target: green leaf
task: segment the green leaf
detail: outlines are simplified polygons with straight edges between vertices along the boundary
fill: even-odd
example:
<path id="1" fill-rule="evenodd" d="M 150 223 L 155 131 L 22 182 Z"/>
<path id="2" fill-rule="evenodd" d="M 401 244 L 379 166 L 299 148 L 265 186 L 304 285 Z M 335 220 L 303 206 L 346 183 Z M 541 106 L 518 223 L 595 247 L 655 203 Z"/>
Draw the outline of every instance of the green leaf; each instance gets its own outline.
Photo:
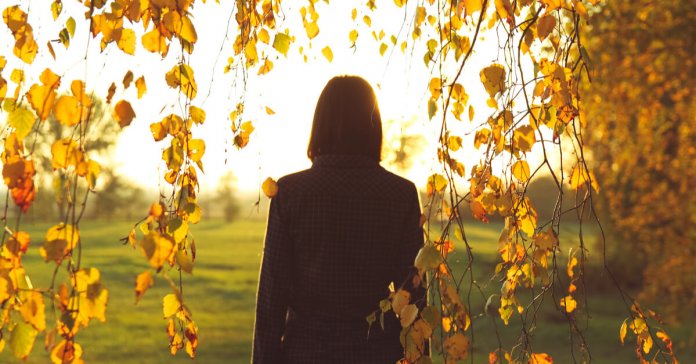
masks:
<path id="1" fill-rule="evenodd" d="M 176 259 L 177 263 L 182 270 L 187 273 L 192 274 L 193 268 L 193 263 L 191 259 L 186 253 L 184 250 L 178 250 L 176 254 Z"/>
<path id="2" fill-rule="evenodd" d="M 15 128 L 16 135 L 20 141 L 24 139 L 30 132 L 35 122 L 35 118 L 32 112 L 26 109 L 22 108 L 17 108 L 10 113 L 8 119 L 10 125 Z"/>
<path id="3" fill-rule="evenodd" d="M 421 272 L 432 269 L 437 268 L 442 261 L 442 257 L 440 253 L 434 245 L 426 245 L 419 251 L 415 259 L 414 265 Z"/>
<path id="4" fill-rule="evenodd" d="M 431 98 L 430 97 L 428 104 L 428 113 L 429 119 L 432 119 L 436 113 L 437 111 L 437 104 L 435 99 Z"/>
<path id="5" fill-rule="evenodd" d="M 21 360 L 25 360 L 31 352 L 38 332 L 31 325 L 19 320 L 10 333 L 9 345 L 14 355 Z"/>

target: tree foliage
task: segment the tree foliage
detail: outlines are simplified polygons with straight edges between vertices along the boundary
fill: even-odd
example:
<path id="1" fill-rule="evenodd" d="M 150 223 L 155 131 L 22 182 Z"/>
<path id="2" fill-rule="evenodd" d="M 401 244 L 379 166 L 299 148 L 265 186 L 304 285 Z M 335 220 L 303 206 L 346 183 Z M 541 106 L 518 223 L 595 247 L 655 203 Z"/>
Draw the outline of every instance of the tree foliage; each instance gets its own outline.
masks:
<path id="1" fill-rule="evenodd" d="M 610 224 L 612 237 L 621 241 L 621 247 L 611 250 L 617 260 L 630 249 L 632 262 L 623 263 L 627 276 L 641 277 L 644 297 L 669 305 L 673 317 L 683 308 L 696 306 L 696 272 L 693 262 L 696 257 L 696 197 L 693 193 L 696 183 L 696 122 L 696 101 L 693 90 L 693 76 L 696 72 L 696 65 L 691 53 L 696 47 L 696 6 L 693 2 L 667 1 L 656 3 L 645 1 L 620 2 L 614 1 L 606 4 L 593 19 L 587 33 L 588 49 L 593 58 L 593 81 L 586 93 L 587 130 L 584 137 L 603 191 L 601 195 L 601 209 Z"/>
<path id="2" fill-rule="evenodd" d="M 372 324 L 390 310 L 399 316 L 402 326 L 401 339 L 406 363 L 428 363 L 427 340 L 432 339 L 447 364 L 470 357 L 475 338 L 471 320 L 489 313 L 506 327 L 512 319 L 522 323 L 516 344 L 489 352 L 489 362 L 547 363 L 553 360 L 533 339 L 542 303 L 549 299 L 568 321 L 571 339 L 570 351 L 579 361 L 591 359 L 580 318 L 589 315 L 583 277 L 588 258 L 581 229 L 580 246 L 572 248 L 566 263 L 558 263 L 564 241 L 560 227 L 562 215 L 576 213 L 581 223 L 589 210 L 596 219 L 591 199 L 600 190 L 593 170 L 589 170 L 584 153 L 582 102 L 578 92 L 582 73 L 590 67 L 580 29 L 599 0 L 525 0 L 397 1 L 386 5 L 370 0 L 349 12 L 357 28 L 344 30 L 353 45 L 366 32 L 371 32 L 381 57 L 394 53 L 421 60 L 430 70 L 424 108 L 431 123 L 438 126 L 437 171 L 427 180 L 427 207 L 438 219 L 425 220 L 427 242 L 414 261 L 418 273 L 395 288 L 366 319 Z M 194 0 L 78 0 L 78 10 L 69 13 L 61 0 L 39 9 L 23 3 L 3 6 L 3 22 L 14 40 L 11 53 L 0 57 L 0 76 L 0 93 L 7 122 L 2 160 L 4 182 L 18 212 L 11 224 L 6 213 L 0 274 L 1 333 L 16 357 L 26 358 L 38 334 L 44 331 L 53 362 L 80 362 L 83 349 L 75 338 L 94 319 L 105 321 L 109 291 L 101 284 L 99 269 L 81 266 L 81 251 L 89 245 L 80 238 L 80 220 L 101 168 L 87 142 L 87 128 L 94 120 L 94 94 L 104 98 L 120 128 L 128 127 L 140 111 L 129 102 L 147 93 L 147 83 L 160 82 L 177 91 L 179 109 L 164 113 L 149 127 L 154 140 L 163 145 L 162 164 L 166 166 L 163 192 L 123 241 L 142 252 L 151 269 L 134 273 L 136 301 L 161 280 L 169 282 L 172 290 L 161 299 L 171 354 L 183 350 L 193 358 L 198 347 L 198 329 L 183 290 L 184 278 L 194 270 L 197 245 L 188 227 L 201 221 L 198 174 L 204 170 L 205 141 L 194 136 L 197 126 L 206 122 L 206 113 L 199 98 L 197 71 L 190 63 L 200 41 L 196 29 L 206 20 L 193 18 L 195 7 L 218 5 Z M 287 28 L 284 5 L 280 0 L 236 1 L 231 22 L 231 54 L 223 71 L 244 82 L 249 74 L 266 75 L 290 52 L 321 55 L 330 63 L 335 56 L 329 44 L 315 44 L 323 4 L 310 0 L 298 7 L 303 29 Z M 67 273 L 64 281 L 53 280 L 49 287 L 34 288 L 21 263 L 29 244 L 29 235 L 21 230 L 21 215 L 31 207 L 35 192 L 34 142 L 41 123 L 58 122 L 72 131 L 51 145 L 51 168 L 62 172 L 71 183 L 63 220 L 49 229 L 39 252 L 53 268 Z M 77 20 L 88 24 L 85 35 L 103 51 L 176 57 L 176 63 L 144 78 L 129 71 L 102 95 L 84 81 L 32 66 L 38 53 L 57 59 L 66 55 L 53 47 L 74 47 Z M 499 261 L 490 281 L 499 283 L 500 294 L 487 295 L 474 276 L 475 258 L 459 208 L 467 204 L 474 218 L 484 223 L 495 214 L 506 221 L 498 242 Z M 630 307 L 625 327 L 618 324 L 622 341 L 629 328 L 636 336 L 636 352 L 640 359 L 672 357 L 670 338 L 649 321 L 655 316 L 624 295 Z M 549 174 L 557 187 L 557 205 L 548 220 L 540 220 L 533 201 L 526 194 L 528 184 L 543 174 Z M 234 146 L 244 148 L 254 136 L 254 123 L 247 118 L 243 93 L 228 115 Z M 484 32 L 497 40 L 497 59 L 481 67 L 470 61 Z M 380 29 L 376 13 L 377 5 L 405 18 L 400 29 Z M 31 16 L 37 11 L 49 12 L 58 29 L 38 32 Z M 481 153 L 479 163 L 464 167 L 461 154 L 466 139 Z M 456 246 L 466 252 L 464 271 L 454 271 L 448 258 Z M 428 288 L 429 302 L 412 302 L 409 290 L 422 284 Z M 277 192 L 277 185 L 270 177 L 260 187 L 270 198 Z M 575 191 L 573 207 L 565 209 L 564 184 Z M 485 312 L 477 312 L 471 301 L 475 296 L 489 303 Z M 479 79 L 463 81 L 463 72 L 474 67 Z M 544 156 L 541 164 L 531 164 L 528 155 L 535 152 Z M 469 97 L 472 92 L 485 94 L 486 102 L 478 103 Z M 117 88 L 131 91 L 115 100 Z M 551 156 L 571 165 L 554 166 Z M 8 57 L 19 66 L 5 70 Z M 47 325 L 45 310 L 55 313 Z M 84 60 L 89 62 L 91 49 L 87 47 Z"/>

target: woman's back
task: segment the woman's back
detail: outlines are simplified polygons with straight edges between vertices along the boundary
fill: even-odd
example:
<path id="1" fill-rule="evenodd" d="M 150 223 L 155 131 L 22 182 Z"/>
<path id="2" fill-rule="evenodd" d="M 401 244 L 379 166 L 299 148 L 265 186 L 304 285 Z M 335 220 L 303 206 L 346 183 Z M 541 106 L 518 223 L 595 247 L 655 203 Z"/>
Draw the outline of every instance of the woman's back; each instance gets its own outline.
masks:
<path id="1" fill-rule="evenodd" d="M 387 316 L 384 333 L 378 323 L 371 328 L 369 343 L 366 316 L 377 308 L 380 300 L 388 297 L 388 284 L 393 281 L 398 286 L 406 276 L 418 250 L 423 244 L 423 237 L 418 222 L 420 215 L 417 192 L 412 183 L 385 170 L 374 161 L 360 156 L 325 155 L 315 158 L 313 168 L 281 178 L 279 182 L 279 193 L 272 201 L 265 251 L 269 255 L 269 249 L 284 252 L 282 257 L 276 257 L 274 266 L 285 268 L 284 282 L 274 282 L 274 286 L 284 285 L 287 289 L 287 305 L 291 312 L 284 335 L 285 360 L 290 363 L 293 355 L 300 357 L 302 362 L 309 362 L 319 354 L 321 359 L 314 362 L 346 359 L 364 354 L 377 363 L 386 362 L 379 357 L 400 358 L 401 347 L 398 341 L 399 326 L 392 314 Z M 265 292 L 272 295 L 262 284 L 259 289 L 259 306 L 263 301 L 261 295 Z M 265 259 L 262 274 L 268 265 Z M 281 263 L 286 258 L 289 262 Z"/>
<path id="2" fill-rule="evenodd" d="M 416 188 L 412 183 L 380 168 L 382 137 L 381 118 L 374 93 L 367 81 L 355 76 L 340 76 L 328 81 L 317 102 L 307 154 L 313 162 L 312 168 L 281 178 L 278 182 L 278 194 L 271 200 L 258 293 L 253 354 L 253 363 L 393 363 L 403 356 L 399 336 L 401 326 L 391 311 L 368 331 L 367 316 L 379 308 L 379 301 L 389 296 L 388 286 L 392 281 L 398 287 L 407 276 L 416 255 L 423 244 L 423 234 L 419 225 L 420 209 Z"/>

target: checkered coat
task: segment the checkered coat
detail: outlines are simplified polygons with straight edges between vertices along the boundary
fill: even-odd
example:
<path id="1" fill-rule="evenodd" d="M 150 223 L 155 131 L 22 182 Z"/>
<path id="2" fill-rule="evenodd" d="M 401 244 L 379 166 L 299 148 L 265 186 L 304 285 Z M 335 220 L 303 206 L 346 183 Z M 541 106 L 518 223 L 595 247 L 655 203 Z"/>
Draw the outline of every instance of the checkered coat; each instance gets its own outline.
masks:
<path id="1" fill-rule="evenodd" d="M 310 169 L 283 177 L 278 182 L 279 192 L 271 201 L 257 299 L 252 364 L 329 363 L 393 364 L 404 355 L 399 340 L 400 324 L 391 311 L 385 315 L 383 331 L 378 320 L 368 331 L 366 316 L 379 308 L 379 301 L 388 296 L 388 286 L 392 281 L 398 286 L 408 274 L 418 250 L 423 246 L 423 234 L 419 224 L 420 212 L 417 190 L 412 183 L 385 170 L 376 162 L 363 157 L 352 156 L 325 155 L 316 157 Z"/>

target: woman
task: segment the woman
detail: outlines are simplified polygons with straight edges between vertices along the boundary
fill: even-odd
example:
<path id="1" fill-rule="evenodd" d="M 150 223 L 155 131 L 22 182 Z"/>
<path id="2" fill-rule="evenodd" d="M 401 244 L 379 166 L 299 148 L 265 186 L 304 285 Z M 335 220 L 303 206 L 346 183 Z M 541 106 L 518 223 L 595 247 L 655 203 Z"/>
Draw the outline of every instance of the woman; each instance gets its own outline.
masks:
<path id="1" fill-rule="evenodd" d="M 312 168 L 280 178 L 278 182 L 279 192 L 271 201 L 258 291 L 252 363 L 394 363 L 403 356 L 399 335 L 401 328 L 393 313 L 385 314 L 384 331 L 379 323 L 368 329 L 366 318 L 389 293 L 388 287 L 391 281 L 398 286 L 408 275 L 418 250 L 423 246 L 423 234 L 419 224 L 420 212 L 417 190 L 412 183 L 387 171 L 380 166 L 382 137 L 381 118 L 373 90 L 364 79 L 353 76 L 342 76 L 331 79 L 322 92 L 316 106 L 307 155 L 313 162 Z"/>

